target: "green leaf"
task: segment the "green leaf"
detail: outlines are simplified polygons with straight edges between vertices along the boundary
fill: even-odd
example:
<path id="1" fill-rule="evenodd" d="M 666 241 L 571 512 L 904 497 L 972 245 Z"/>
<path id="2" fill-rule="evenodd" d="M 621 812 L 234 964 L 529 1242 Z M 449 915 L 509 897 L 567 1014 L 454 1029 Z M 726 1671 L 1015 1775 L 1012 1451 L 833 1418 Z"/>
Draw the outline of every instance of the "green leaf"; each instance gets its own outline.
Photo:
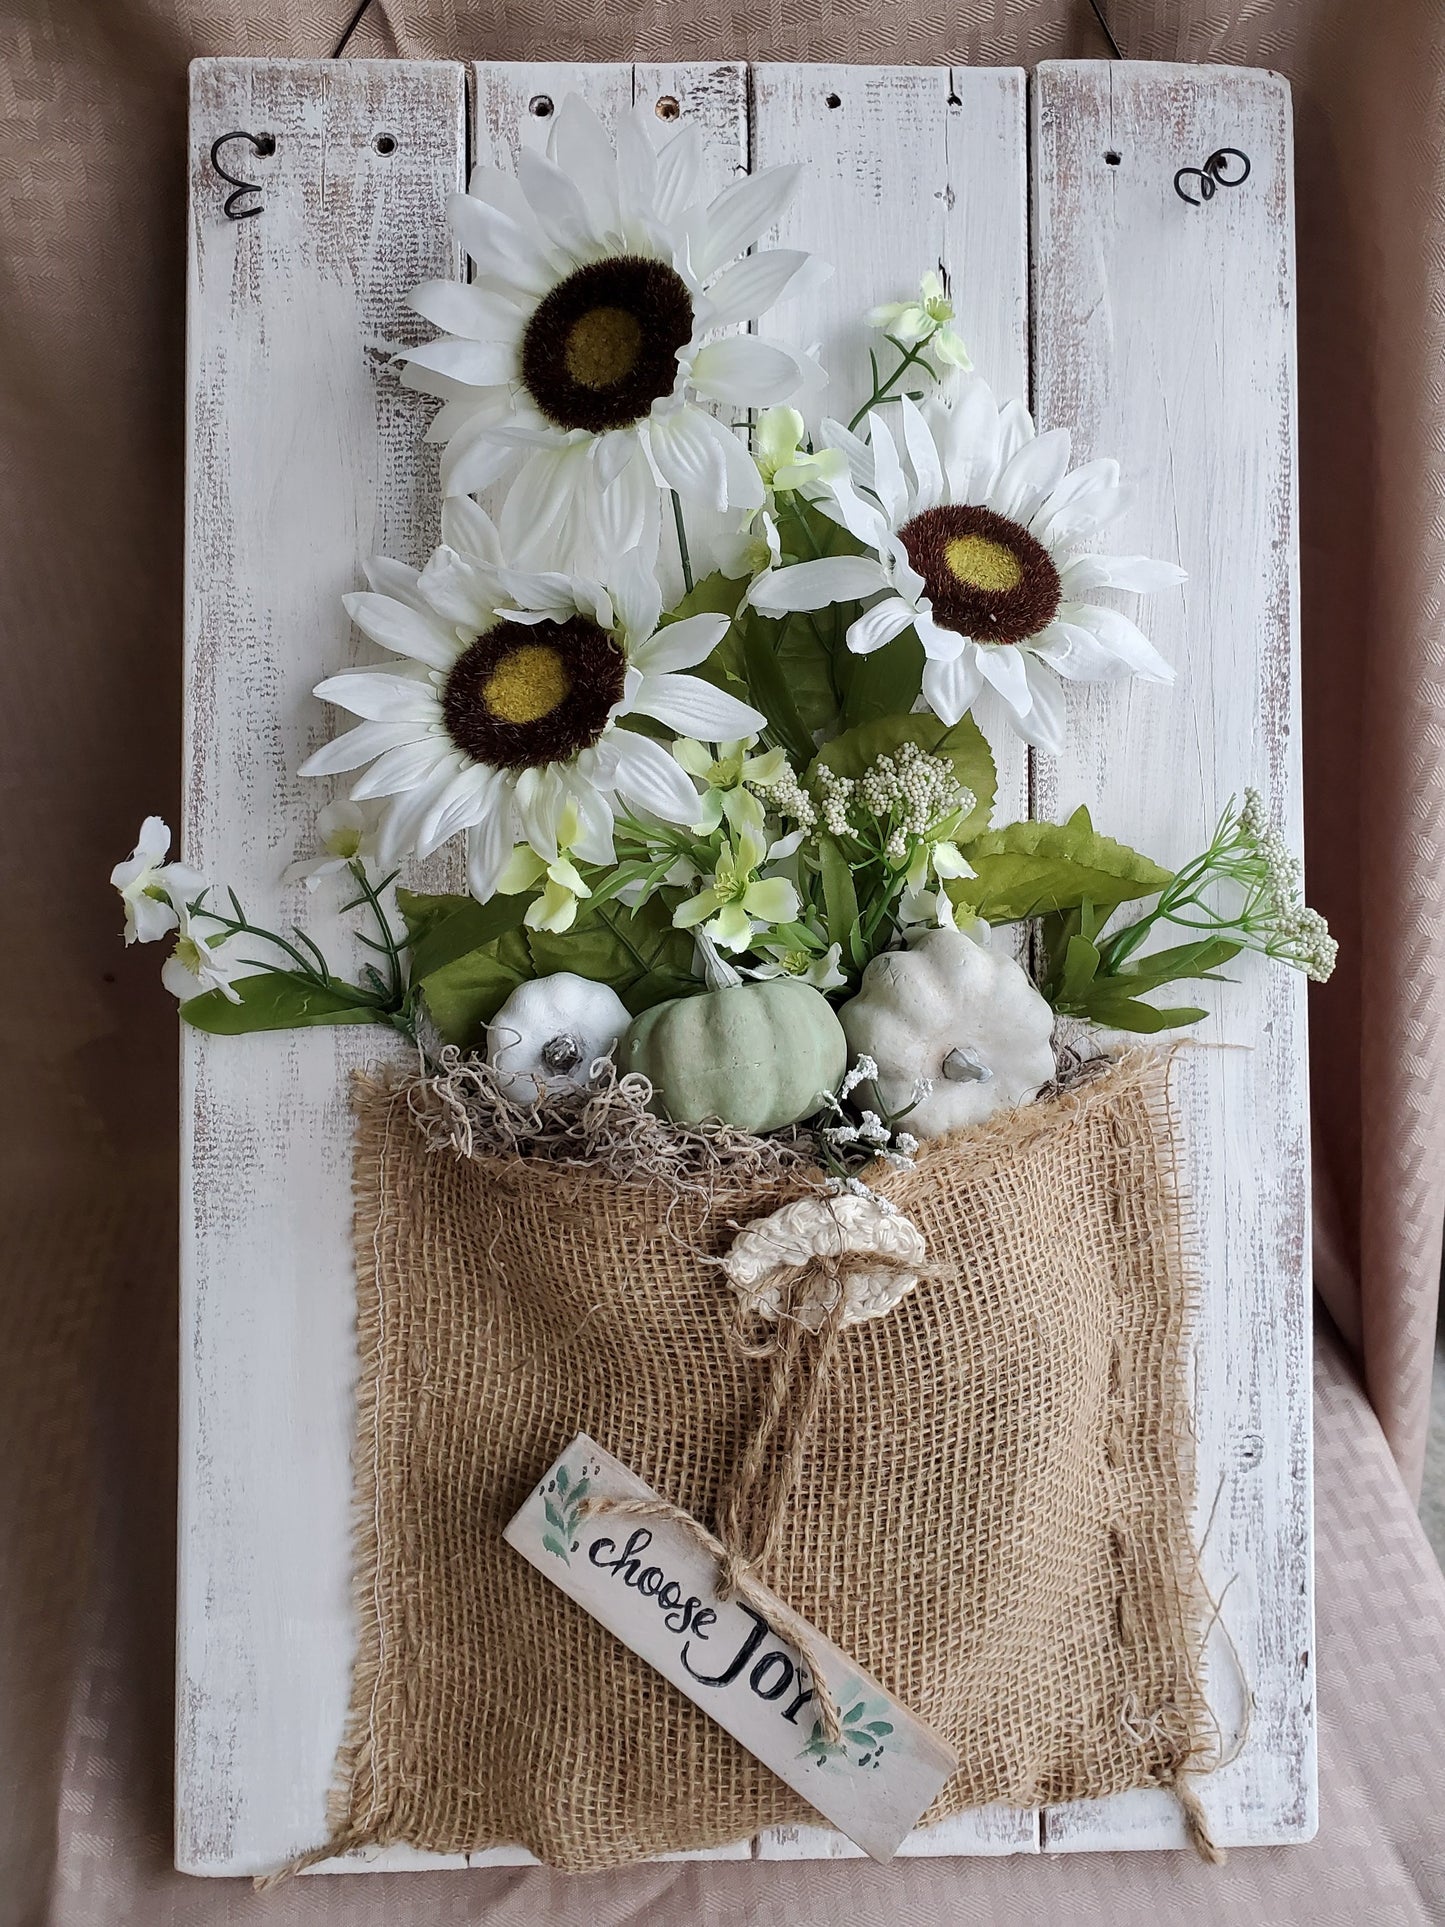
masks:
<path id="1" fill-rule="evenodd" d="M 193 1027 L 212 1034 L 230 1035 L 308 1027 L 386 1022 L 386 1015 L 355 986 L 337 980 L 323 986 L 294 972 L 266 972 L 236 980 L 234 987 L 241 1001 L 233 1002 L 220 990 L 209 991 L 180 1003 L 180 1016 Z"/>
<path id="2" fill-rule="evenodd" d="M 850 951 L 852 935 L 859 927 L 858 902 L 851 869 L 835 839 L 822 834 L 818 840 L 827 934 L 830 943 L 838 943 Z"/>
<path id="3" fill-rule="evenodd" d="M 1150 1034 L 1198 1022 L 1208 1013 L 1198 1007 L 1157 1008 L 1138 999 L 1122 994 L 1116 997 L 1099 996 L 1091 999 L 1086 1014 L 1089 1020 L 1101 1027 Z"/>
<path id="4" fill-rule="evenodd" d="M 954 840 L 970 844 L 969 861 L 992 812 L 997 780 L 992 751 L 970 715 L 950 727 L 932 715 L 899 713 L 851 727 L 821 749 L 809 769 L 810 778 L 822 764 L 841 776 L 857 779 L 879 756 L 893 753 L 905 742 L 914 742 L 928 754 L 948 757 L 958 781 L 975 794 L 975 807 L 959 826 Z"/>
<path id="5" fill-rule="evenodd" d="M 484 904 L 469 895 L 416 893 L 399 887 L 395 896 L 406 927 L 413 982 L 421 979 L 521 925 L 529 902 L 526 894 L 495 896 Z"/>
<path id="6" fill-rule="evenodd" d="M 547 1498 L 544 1502 L 544 1513 L 549 1524 L 556 1530 L 559 1535 L 565 1535 L 568 1529 L 567 1522 L 562 1512 L 551 1498 Z"/>
<path id="7" fill-rule="evenodd" d="M 418 980 L 431 1018 L 447 1041 L 467 1048 L 480 1044 L 484 1029 L 519 983 L 563 970 L 613 986 L 632 1014 L 673 997 L 698 992 L 704 985 L 692 975 L 693 942 L 686 932 L 672 929 L 670 908 L 657 896 L 633 912 L 614 901 L 595 907 L 584 900 L 572 927 L 561 935 L 518 926 Z"/>
<path id="8" fill-rule="evenodd" d="M 558 1492 L 565 1497 L 570 1483 L 570 1475 L 565 1465 L 559 1465 L 555 1475 L 555 1481 Z"/>
<path id="9" fill-rule="evenodd" d="M 551 1532 L 544 1532 L 541 1541 L 543 1548 L 570 1564 L 570 1548 L 564 1544 Z"/>
<path id="10" fill-rule="evenodd" d="M 868 1731 L 878 1738 L 883 1738 L 891 1734 L 894 1730 L 894 1724 L 884 1719 L 876 1719 L 868 1723 Z"/>
<path id="11" fill-rule="evenodd" d="M 777 650 L 776 623 L 750 609 L 735 621 L 734 630 L 739 635 L 749 700 L 765 715 L 771 733 L 799 767 L 806 766 L 813 754 L 813 740 L 799 713 Z"/>
<path id="12" fill-rule="evenodd" d="M 814 734 L 830 736 L 839 730 L 842 715 L 839 682 L 836 669 L 837 653 L 822 633 L 830 627 L 835 611 L 826 609 L 814 615 L 795 613 L 783 619 L 776 636 L 776 651 L 781 671 L 803 726 L 810 733 L 809 757 Z M 844 631 L 841 625 L 838 630 L 840 641 Z"/>
<path id="13" fill-rule="evenodd" d="M 1171 879 L 1171 874 L 1135 850 L 1095 832 L 1086 809 L 1081 807 L 1064 825 L 1024 821 L 975 837 L 966 853 L 977 874 L 947 885 L 952 902 L 991 923 L 1009 922 L 1089 905 L 1105 912 L 1123 902 L 1157 894 Z"/>
<path id="14" fill-rule="evenodd" d="M 1155 951 L 1133 958 L 1117 972 L 1109 972 L 1108 944 L 1103 945 L 1105 969 L 1112 980 L 1125 985 L 1134 993 L 1157 989 L 1168 983 L 1189 980 L 1225 981 L 1216 975 L 1220 967 L 1239 954 L 1242 947 L 1239 943 L 1216 937 L 1209 937 L 1186 944 Z"/>
<path id="15" fill-rule="evenodd" d="M 838 664 L 839 681 L 844 688 L 843 722 L 851 728 L 897 714 L 907 714 L 919 696 L 926 656 L 917 636 L 910 628 L 871 654 L 857 655 L 845 650 Z M 845 618 L 851 622 L 853 604 L 845 610 Z"/>
<path id="16" fill-rule="evenodd" d="M 1100 962 L 1100 953 L 1097 947 L 1082 936 L 1075 936 L 1068 942 L 1058 993 L 1054 1001 L 1059 1008 L 1082 1010 L 1086 1004 L 1097 975 Z"/>

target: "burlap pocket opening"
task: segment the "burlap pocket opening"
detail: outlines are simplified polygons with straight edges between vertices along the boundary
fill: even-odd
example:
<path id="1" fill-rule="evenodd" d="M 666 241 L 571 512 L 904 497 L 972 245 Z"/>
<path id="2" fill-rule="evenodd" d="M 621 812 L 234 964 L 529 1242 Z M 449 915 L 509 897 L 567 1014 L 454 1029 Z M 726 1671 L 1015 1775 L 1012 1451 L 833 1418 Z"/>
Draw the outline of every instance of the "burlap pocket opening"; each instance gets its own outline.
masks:
<path id="1" fill-rule="evenodd" d="M 502 1541 L 501 1530 L 566 1442 L 583 1430 L 676 1504 L 710 1525 L 752 1424 L 766 1368 L 736 1344 L 736 1301 L 715 1263 L 739 1227 L 802 1192 L 797 1175 L 720 1181 L 709 1199 L 677 1198 L 579 1166 L 433 1149 L 413 1091 L 384 1080 L 357 1088 L 356 1228 L 360 1347 L 356 1597 L 360 1636 L 350 1723 L 332 1803 L 333 1845 L 400 1841 L 444 1853 L 518 1842 L 552 1865 L 577 1871 L 733 1842 L 775 1825 L 816 1821 L 811 1808 Z M 995 1801 L 1029 1807 L 1182 1782 L 1204 1762 L 1212 1730 L 1200 1680 L 1201 1604 L 1191 1537 L 1187 1340 L 1192 1293 L 1180 1218 L 1165 1059 L 1136 1053 L 1089 1083 L 923 1148 L 914 1167 L 871 1177 L 921 1228 L 938 1269 L 884 1317 L 843 1330 L 764 1580 L 956 1748 L 961 1762 L 924 1823 Z"/>

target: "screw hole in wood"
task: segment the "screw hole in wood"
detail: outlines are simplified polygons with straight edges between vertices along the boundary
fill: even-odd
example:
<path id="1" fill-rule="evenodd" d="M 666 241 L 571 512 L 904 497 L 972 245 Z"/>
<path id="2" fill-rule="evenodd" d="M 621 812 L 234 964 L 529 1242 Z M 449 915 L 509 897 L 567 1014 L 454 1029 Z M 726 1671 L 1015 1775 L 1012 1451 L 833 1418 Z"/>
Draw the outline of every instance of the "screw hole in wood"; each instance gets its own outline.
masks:
<path id="1" fill-rule="evenodd" d="M 533 96 L 529 103 L 529 110 L 534 117 L 545 118 L 550 117 L 554 110 L 552 98 L 546 95 Z"/>
<path id="2" fill-rule="evenodd" d="M 389 133 L 382 132 L 376 136 L 373 145 L 376 152 L 383 156 L 388 156 L 395 152 L 397 145 L 396 138 Z"/>
<path id="3" fill-rule="evenodd" d="M 1113 149 L 1106 151 L 1104 158 L 1106 164 L 1112 167 L 1120 164 L 1121 160 L 1121 156 L 1119 152 Z"/>
<path id="4" fill-rule="evenodd" d="M 680 104 L 676 97 L 668 95 L 662 97 L 657 101 L 655 111 L 659 118 L 669 121 L 679 119 L 681 112 Z"/>
<path id="5" fill-rule="evenodd" d="M 841 107 L 841 97 L 836 93 L 829 93 L 826 97 L 826 106 L 831 110 L 835 110 Z"/>

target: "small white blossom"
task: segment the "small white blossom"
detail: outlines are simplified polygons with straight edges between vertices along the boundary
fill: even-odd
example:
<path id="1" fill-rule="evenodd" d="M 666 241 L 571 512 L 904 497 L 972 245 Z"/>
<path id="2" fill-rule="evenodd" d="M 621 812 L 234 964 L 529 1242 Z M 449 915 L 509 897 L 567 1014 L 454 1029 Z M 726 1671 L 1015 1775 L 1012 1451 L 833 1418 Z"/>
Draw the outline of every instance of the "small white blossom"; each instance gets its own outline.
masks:
<path id="1" fill-rule="evenodd" d="M 240 996 L 234 987 L 234 979 L 242 969 L 230 941 L 217 934 L 207 936 L 197 926 L 197 921 L 185 907 L 180 906 L 178 937 L 173 950 L 162 966 L 161 976 L 164 987 L 181 1002 L 219 989 L 230 1002 L 240 1003 Z"/>
<path id="2" fill-rule="evenodd" d="M 316 827 L 325 855 L 292 861 L 283 874 L 283 881 L 305 879 L 308 891 L 314 891 L 326 876 L 346 871 L 353 861 L 367 861 L 374 853 L 379 804 L 361 805 L 344 800 L 327 805 L 317 814 Z"/>
<path id="3" fill-rule="evenodd" d="M 922 278 L 918 297 L 912 301 L 883 304 L 871 310 L 868 317 L 870 324 L 881 329 L 907 348 L 927 342 L 941 360 L 953 368 L 968 370 L 973 366 L 966 346 L 952 326 L 955 314 L 940 273 L 931 269 Z"/>
<path id="4" fill-rule="evenodd" d="M 179 926 L 184 905 L 202 892 L 206 884 L 199 873 L 178 862 L 166 863 L 171 841 L 171 830 L 158 815 L 145 818 L 133 854 L 113 868 L 111 882 L 121 895 L 125 908 L 125 943 L 157 941 Z"/>

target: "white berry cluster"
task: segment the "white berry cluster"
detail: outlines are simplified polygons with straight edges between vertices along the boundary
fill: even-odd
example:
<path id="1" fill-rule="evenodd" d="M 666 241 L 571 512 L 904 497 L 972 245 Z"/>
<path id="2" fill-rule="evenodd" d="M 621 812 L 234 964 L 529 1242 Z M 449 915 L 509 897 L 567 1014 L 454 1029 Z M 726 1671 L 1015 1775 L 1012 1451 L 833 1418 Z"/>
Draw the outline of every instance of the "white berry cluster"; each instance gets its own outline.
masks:
<path id="1" fill-rule="evenodd" d="M 884 853 L 897 864 L 906 860 L 910 838 L 927 839 L 943 819 L 972 811 L 977 798 L 960 783 L 948 758 L 927 754 L 917 743 L 905 741 L 894 753 L 878 757 L 856 781 L 839 776 L 820 764 L 817 779 L 825 826 L 830 835 L 846 836 L 853 827 L 851 813 L 855 804 L 888 832 Z"/>
<path id="2" fill-rule="evenodd" d="M 793 769 L 786 765 L 779 775 L 766 785 L 753 783 L 749 787 L 764 793 L 771 808 L 781 815 L 790 819 L 803 831 L 810 831 L 816 826 L 817 814 L 812 798 L 802 787 Z"/>
<path id="3" fill-rule="evenodd" d="M 1329 932 L 1325 918 L 1304 903 L 1302 864 L 1268 822 L 1259 792 L 1249 788 L 1239 815 L 1238 829 L 1241 840 L 1250 847 L 1262 866 L 1261 894 L 1263 899 L 1257 927 L 1264 936 L 1266 953 L 1296 967 L 1313 980 L 1323 982 L 1333 973 L 1339 946 Z"/>

